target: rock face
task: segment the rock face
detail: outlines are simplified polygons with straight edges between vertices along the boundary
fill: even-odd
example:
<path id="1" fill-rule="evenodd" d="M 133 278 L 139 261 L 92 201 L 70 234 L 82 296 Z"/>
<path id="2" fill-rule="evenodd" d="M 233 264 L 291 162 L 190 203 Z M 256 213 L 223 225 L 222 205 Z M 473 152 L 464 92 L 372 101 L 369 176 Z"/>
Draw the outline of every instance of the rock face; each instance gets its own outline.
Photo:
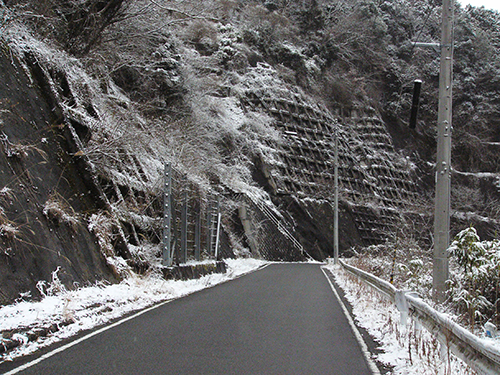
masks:
<path id="1" fill-rule="evenodd" d="M 55 64 L 43 60 L 43 54 L 36 57 L 28 52 L 19 59 L 2 54 L 0 64 L 3 71 L 0 84 L 0 102 L 2 106 L 0 156 L 1 169 L 0 182 L 2 189 L 0 193 L 1 289 L 0 304 L 11 302 L 22 294 L 36 297 L 46 292 L 39 286 L 38 281 L 51 281 L 53 271 L 64 285 L 71 287 L 103 280 L 114 282 L 132 272 L 144 272 L 153 267 L 158 267 L 161 261 L 164 210 L 163 165 L 157 153 L 162 151 L 153 147 L 138 135 L 133 140 L 121 138 L 117 141 L 113 139 L 118 134 L 109 134 L 105 123 L 110 117 L 101 112 L 112 108 L 113 103 L 100 107 L 95 97 L 90 97 L 88 102 L 79 104 L 72 91 L 87 89 L 91 95 L 103 95 L 95 87 L 85 86 Z M 184 250 L 191 258 L 203 251 L 204 257 L 213 257 L 215 252 L 217 223 L 217 197 L 202 193 L 199 186 L 174 169 L 172 173 L 171 212 L 172 219 L 171 236 L 174 263 L 187 262 L 187 256 L 181 257 Z M 220 258 L 234 256 L 225 230 L 221 227 L 217 251 Z M 183 217 L 181 212 L 188 204 L 190 213 Z M 177 275 L 174 271 L 163 270 L 166 275 Z M 140 130 L 128 128 L 129 134 Z M 92 144 L 93 137 L 99 139 Z"/>
<path id="2" fill-rule="evenodd" d="M 41 280 L 50 280 L 52 272 L 61 266 L 60 279 L 66 284 L 84 284 L 104 279 L 114 281 L 116 277 L 107 265 L 94 235 L 89 231 L 87 222 L 82 214 L 98 210 L 102 203 L 93 198 L 82 169 L 72 156 L 72 146 L 65 137 L 65 125 L 49 92 L 39 83 L 30 81 L 16 59 L 2 51 L 0 58 L 0 103 L 1 107 L 0 178 L 0 277 L 0 304 L 7 303 L 18 297 L 20 293 L 31 291 L 32 295 L 37 294 L 36 284 Z"/>

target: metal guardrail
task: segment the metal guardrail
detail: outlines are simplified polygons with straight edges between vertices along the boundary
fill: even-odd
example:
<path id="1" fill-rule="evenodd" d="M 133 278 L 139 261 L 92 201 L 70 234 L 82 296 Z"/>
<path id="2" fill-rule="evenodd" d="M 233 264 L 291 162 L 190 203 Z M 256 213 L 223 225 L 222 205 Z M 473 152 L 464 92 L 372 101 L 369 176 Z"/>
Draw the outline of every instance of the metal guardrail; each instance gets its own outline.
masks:
<path id="1" fill-rule="evenodd" d="M 491 375 L 500 374 L 500 350 L 484 339 L 479 338 L 467 330 L 452 321 L 448 315 L 438 312 L 420 298 L 409 292 L 399 290 L 388 282 L 366 272 L 340 261 L 340 263 L 346 270 L 374 288 L 395 303 L 399 311 L 403 314 L 409 314 L 416 319 L 432 334 L 436 337 L 441 344 L 450 349 L 452 353 L 465 362 L 475 371 L 480 374 Z"/>

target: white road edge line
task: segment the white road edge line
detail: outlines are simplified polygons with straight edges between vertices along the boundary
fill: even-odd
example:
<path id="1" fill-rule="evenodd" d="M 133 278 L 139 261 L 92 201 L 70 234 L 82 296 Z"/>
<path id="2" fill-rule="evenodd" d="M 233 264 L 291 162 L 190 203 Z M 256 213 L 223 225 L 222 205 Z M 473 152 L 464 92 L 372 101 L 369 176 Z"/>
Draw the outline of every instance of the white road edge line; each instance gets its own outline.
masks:
<path id="1" fill-rule="evenodd" d="M 95 331 L 76 340 L 62 346 L 54 350 L 49 352 L 34 360 L 18 367 L 10 371 L 3 374 L 4 375 L 14 375 L 39 363 L 46 359 L 47 359 L 76 345 L 112 328 L 116 327 L 145 313 L 160 307 L 166 304 L 175 300 L 176 299 L 171 299 L 145 309 L 138 312 L 130 316 L 109 325 L 101 328 Z"/>
<path id="2" fill-rule="evenodd" d="M 380 371 L 371 357 L 371 354 L 367 346 L 347 309 L 345 305 L 341 299 L 337 291 L 332 283 L 325 270 L 324 267 L 320 267 L 327 280 L 343 311 L 360 346 L 368 366 L 374 375 L 381 375 Z"/>
<path id="3" fill-rule="evenodd" d="M 110 329 L 118 326 L 141 315 L 160 307 L 179 298 L 174 298 L 160 303 L 140 311 L 130 316 L 92 332 L 76 340 L 64 345 L 45 354 L 34 360 L 13 369 L 3 374 L 4 375 L 13 375 L 25 370 L 51 357 L 93 337 Z M 263 269 L 269 266 L 272 263 L 268 263 L 255 269 L 244 273 L 234 278 L 226 280 L 222 282 L 203 289 L 207 289 L 239 278 L 249 274 Z M 192 293 L 178 297 L 180 298 L 185 297 Z"/>

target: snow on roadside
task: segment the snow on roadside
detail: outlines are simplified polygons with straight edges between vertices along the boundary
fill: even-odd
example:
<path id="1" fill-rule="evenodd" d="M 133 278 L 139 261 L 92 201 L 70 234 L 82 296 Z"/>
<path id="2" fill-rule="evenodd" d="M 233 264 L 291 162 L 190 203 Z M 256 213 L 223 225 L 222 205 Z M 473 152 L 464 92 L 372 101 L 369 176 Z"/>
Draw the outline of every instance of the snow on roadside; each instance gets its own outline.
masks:
<path id="1" fill-rule="evenodd" d="M 419 374 L 424 375 L 447 374 L 459 375 L 476 374 L 467 365 L 443 348 L 432 335 L 409 318 L 406 325 L 401 324 L 400 314 L 395 305 L 367 286 L 356 279 L 339 266 L 330 265 L 326 266 L 334 274 L 336 283 L 342 288 L 348 301 L 353 308 L 353 313 L 356 324 L 365 329 L 380 345 L 381 353 L 376 355 L 375 359 L 387 366 L 392 368 L 391 374 L 396 375 Z"/>
<path id="2" fill-rule="evenodd" d="M 70 291 L 65 289 L 58 279 L 55 270 L 51 284 L 43 283 L 44 298 L 40 302 L 21 301 L 14 304 L 0 307 L 0 331 L 2 335 L 0 339 L 0 346 L 4 345 L 6 338 L 4 333 L 13 332 L 9 338 L 23 343 L 20 346 L 0 356 L 0 363 L 32 353 L 39 349 L 72 336 L 82 331 L 91 329 L 132 312 L 146 308 L 160 302 L 181 297 L 241 276 L 263 266 L 266 262 L 261 260 L 253 259 L 226 259 L 227 270 L 225 274 L 214 273 L 195 280 L 182 281 L 178 280 L 165 280 L 161 276 L 153 274 L 146 276 L 132 276 L 118 284 L 107 285 L 103 283 Z M 37 331 L 49 330 L 57 326 L 57 331 L 47 335 L 42 335 L 37 340 L 31 341 L 27 337 Z"/>

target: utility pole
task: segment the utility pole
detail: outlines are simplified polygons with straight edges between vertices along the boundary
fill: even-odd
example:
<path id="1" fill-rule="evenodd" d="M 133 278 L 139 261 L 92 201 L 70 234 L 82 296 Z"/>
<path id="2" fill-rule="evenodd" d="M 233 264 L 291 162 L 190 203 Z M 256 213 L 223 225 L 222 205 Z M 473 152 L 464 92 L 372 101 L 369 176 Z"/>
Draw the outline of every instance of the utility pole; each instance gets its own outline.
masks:
<path id="1" fill-rule="evenodd" d="M 338 211 L 338 200 L 339 202 L 338 193 L 339 188 L 338 185 L 338 141 L 339 133 L 338 129 L 339 125 L 337 121 L 335 124 L 334 139 L 334 264 L 339 264 L 339 246 Z"/>
<path id="2" fill-rule="evenodd" d="M 442 11 L 441 57 L 440 62 L 439 95 L 438 120 L 437 151 L 435 199 L 434 234 L 433 277 L 433 291 L 434 301 L 443 302 L 447 288 L 446 283 L 449 277 L 449 264 L 447 251 L 450 239 L 450 201 L 451 179 L 451 148 L 452 126 L 452 89 L 453 67 L 453 24 L 454 0 L 443 0 Z"/>

